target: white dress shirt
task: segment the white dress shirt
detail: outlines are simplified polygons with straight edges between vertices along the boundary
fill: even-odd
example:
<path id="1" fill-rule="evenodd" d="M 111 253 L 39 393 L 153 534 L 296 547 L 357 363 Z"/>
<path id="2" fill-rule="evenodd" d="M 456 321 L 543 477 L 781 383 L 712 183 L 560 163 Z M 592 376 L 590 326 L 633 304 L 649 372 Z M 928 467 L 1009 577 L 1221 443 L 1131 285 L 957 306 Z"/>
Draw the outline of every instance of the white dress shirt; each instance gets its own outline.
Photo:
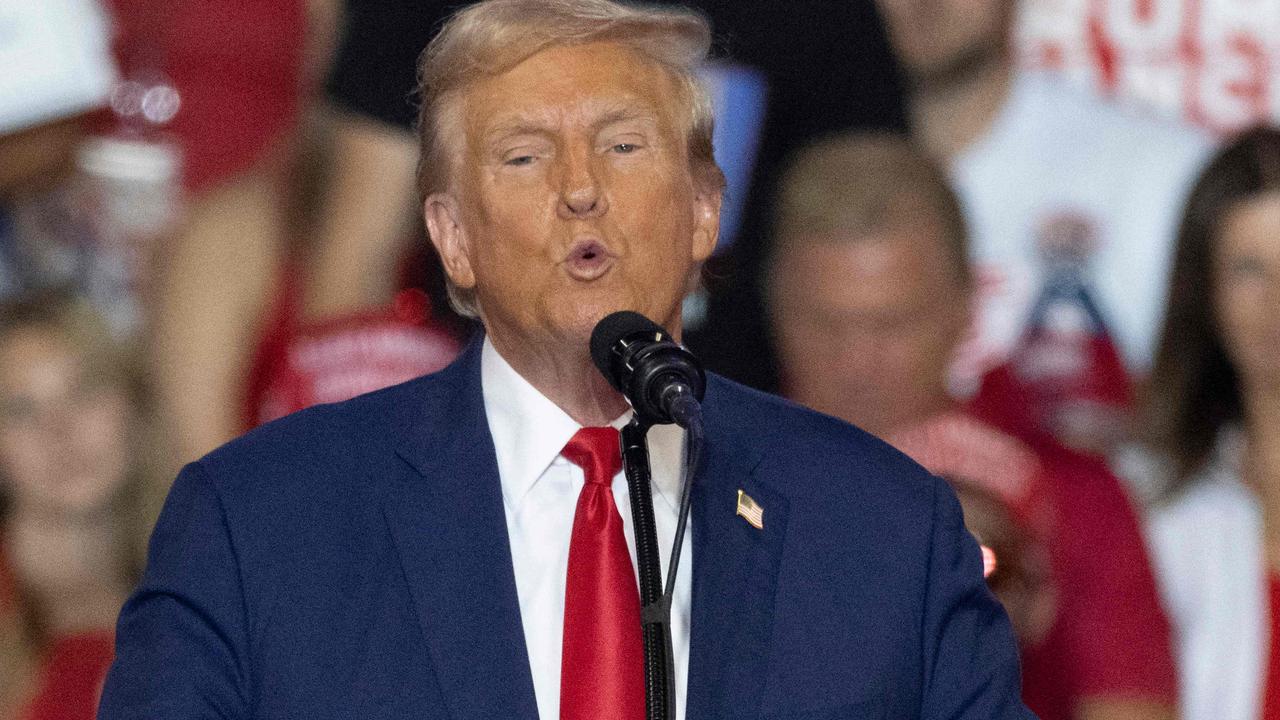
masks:
<path id="1" fill-rule="evenodd" d="M 559 454 L 581 426 L 516 372 L 486 338 L 482 347 L 481 374 L 483 401 L 496 452 L 522 622 L 539 713 L 542 720 L 559 720 L 564 608 L 570 537 L 578 497 L 585 483 L 584 471 Z M 652 427 L 648 436 L 653 480 L 654 510 L 664 582 L 676 526 L 683 452 L 683 431 L 673 424 Z M 676 689 L 676 720 L 684 718 L 689 646 L 692 552 L 692 530 L 686 532 L 672 605 L 672 627 Z M 634 523 L 631 516 L 629 494 L 623 472 L 616 474 L 611 486 L 623 523 L 627 546 L 635 569 Z M 631 418 L 630 411 L 610 424 L 621 429 Z"/>

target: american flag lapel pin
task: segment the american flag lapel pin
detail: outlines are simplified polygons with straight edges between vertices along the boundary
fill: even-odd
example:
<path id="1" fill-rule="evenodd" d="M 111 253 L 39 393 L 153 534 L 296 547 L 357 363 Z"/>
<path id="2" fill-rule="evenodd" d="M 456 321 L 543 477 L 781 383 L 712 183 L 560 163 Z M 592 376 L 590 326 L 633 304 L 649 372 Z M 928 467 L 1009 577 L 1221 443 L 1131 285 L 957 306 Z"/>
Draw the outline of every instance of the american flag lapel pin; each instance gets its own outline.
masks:
<path id="1" fill-rule="evenodd" d="M 737 497 L 737 507 L 736 514 L 742 517 L 751 525 L 757 529 L 763 529 L 763 516 L 764 508 L 748 495 L 740 488 Z"/>

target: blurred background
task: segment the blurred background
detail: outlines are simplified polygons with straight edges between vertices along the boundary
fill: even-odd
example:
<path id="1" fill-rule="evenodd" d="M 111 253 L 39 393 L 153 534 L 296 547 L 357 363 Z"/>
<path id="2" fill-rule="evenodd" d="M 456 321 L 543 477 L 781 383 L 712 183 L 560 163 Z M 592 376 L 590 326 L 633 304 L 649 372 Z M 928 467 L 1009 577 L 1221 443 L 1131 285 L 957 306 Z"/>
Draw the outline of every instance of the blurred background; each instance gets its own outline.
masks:
<path id="1" fill-rule="evenodd" d="M 1023 646 L 1025 698 L 1042 718 L 1280 718 L 1280 629 L 1280 397 L 1280 138 L 1280 0 L 709 0 L 683 3 L 708 15 L 717 40 L 704 77 L 717 108 L 716 154 L 729 179 L 719 247 L 685 309 L 685 339 L 712 371 L 851 421 L 888 440 L 955 485 L 984 552 L 989 583 L 1012 617 Z M 447 306 L 440 269 L 423 232 L 415 186 L 416 58 L 458 0 L 0 0 L 0 719 L 91 718 L 112 649 L 113 620 L 144 565 L 146 538 L 177 468 L 256 425 L 316 403 L 337 401 L 444 367 L 476 330 Z"/>

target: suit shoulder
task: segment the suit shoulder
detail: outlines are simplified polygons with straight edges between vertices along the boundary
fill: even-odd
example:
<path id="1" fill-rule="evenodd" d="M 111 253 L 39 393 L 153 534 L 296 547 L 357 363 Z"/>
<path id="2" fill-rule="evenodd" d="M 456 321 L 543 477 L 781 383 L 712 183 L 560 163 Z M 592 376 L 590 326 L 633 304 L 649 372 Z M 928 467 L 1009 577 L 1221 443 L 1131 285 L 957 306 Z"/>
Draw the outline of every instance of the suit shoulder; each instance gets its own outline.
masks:
<path id="1" fill-rule="evenodd" d="M 277 482 L 304 475 L 314 479 L 333 474 L 334 470 L 389 448 L 390 430 L 409 422 L 418 408 L 431 404 L 448 380 L 437 373 L 335 403 L 314 406 L 266 423 L 223 445 L 197 461 L 216 483 L 229 489 L 268 476 Z"/>
<path id="2" fill-rule="evenodd" d="M 815 547 L 837 542 L 843 546 L 874 549 L 877 558 L 893 557 L 893 566 L 907 565 L 918 570 L 927 567 L 926 555 L 949 487 L 898 450 L 857 427 L 786 400 L 754 391 L 718 378 L 709 384 L 704 412 L 710 453 L 786 502 L 788 536 L 799 544 Z"/>
<path id="3" fill-rule="evenodd" d="M 788 484 L 794 490 L 830 493 L 847 488 L 883 485 L 887 491 L 906 490 L 915 493 L 931 488 L 927 471 L 897 449 L 871 434 L 837 418 L 812 410 L 780 397 L 749 388 L 717 376 L 709 376 L 708 394 L 714 393 L 713 413 L 708 413 L 708 423 L 718 423 L 741 442 L 761 451 L 765 463 L 788 466 Z"/>

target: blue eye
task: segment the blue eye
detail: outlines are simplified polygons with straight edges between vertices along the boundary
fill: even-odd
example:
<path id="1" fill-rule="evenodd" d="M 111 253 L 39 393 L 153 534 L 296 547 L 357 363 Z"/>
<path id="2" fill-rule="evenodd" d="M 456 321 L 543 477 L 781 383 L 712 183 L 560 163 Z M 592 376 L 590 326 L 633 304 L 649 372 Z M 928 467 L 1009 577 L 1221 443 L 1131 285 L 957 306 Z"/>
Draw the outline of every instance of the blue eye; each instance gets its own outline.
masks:
<path id="1" fill-rule="evenodd" d="M 637 145 L 630 143 L 619 143 L 614 145 L 612 149 L 621 154 L 628 154 L 634 152 L 638 147 Z"/>
<path id="2" fill-rule="evenodd" d="M 523 166 L 531 164 L 534 161 L 535 157 L 531 155 L 523 155 L 506 160 L 503 164 L 510 166 Z"/>

